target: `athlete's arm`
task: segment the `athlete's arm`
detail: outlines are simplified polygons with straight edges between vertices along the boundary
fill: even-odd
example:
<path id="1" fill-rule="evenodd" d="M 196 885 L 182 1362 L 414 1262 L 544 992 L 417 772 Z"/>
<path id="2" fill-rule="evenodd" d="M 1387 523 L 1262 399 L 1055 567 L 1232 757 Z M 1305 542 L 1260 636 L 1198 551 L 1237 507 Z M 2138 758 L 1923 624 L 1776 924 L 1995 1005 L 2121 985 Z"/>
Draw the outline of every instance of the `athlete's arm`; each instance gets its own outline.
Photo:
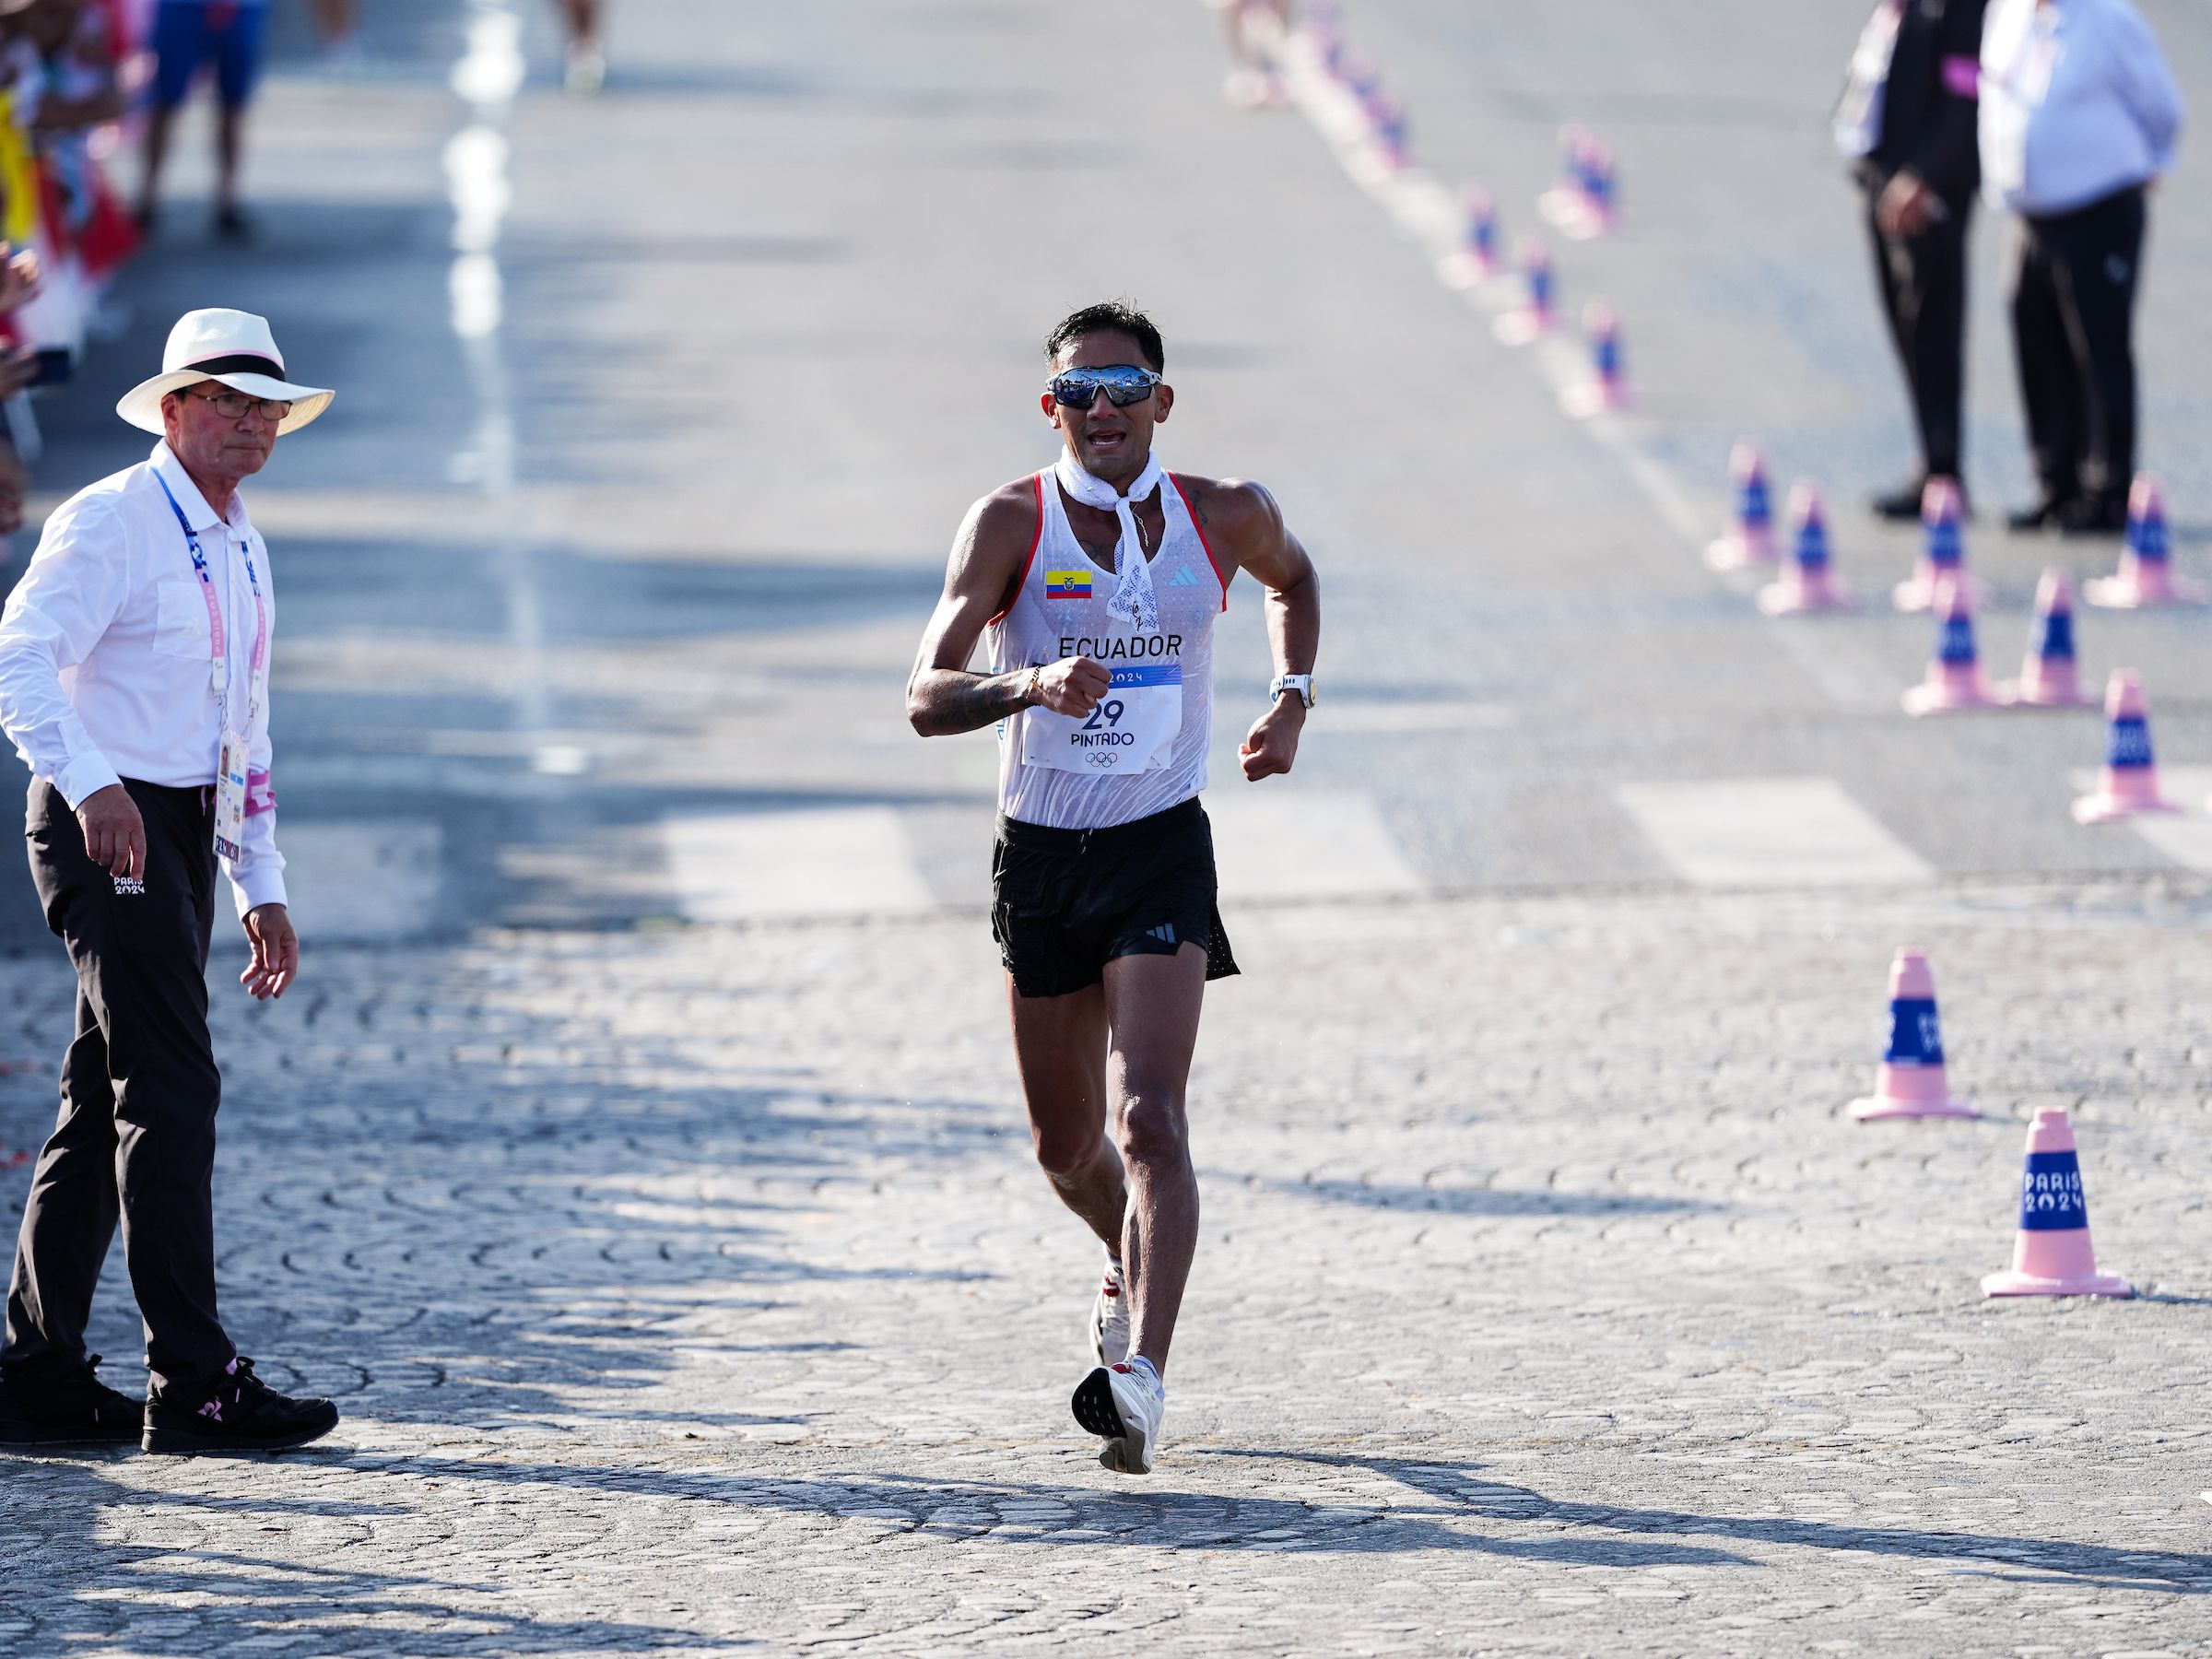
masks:
<path id="1" fill-rule="evenodd" d="M 1026 479 L 977 501 L 964 519 L 949 559 L 945 589 L 924 632 L 907 691 L 907 715 L 915 731 L 924 736 L 959 734 L 989 726 L 1033 702 L 1065 714 L 1087 716 L 1111 685 L 1111 673 L 1089 657 L 1073 657 L 1044 666 L 1030 693 L 1031 669 L 1022 666 L 999 675 L 977 675 L 967 668 L 985 626 L 1016 598 L 1037 533 L 1035 497 Z"/>
<path id="2" fill-rule="evenodd" d="M 1249 571 L 1266 590 L 1265 616 L 1275 675 L 1310 675 L 1316 657 L 1320 623 L 1318 582 L 1311 558 L 1285 524 L 1273 496 L 1261 485 L 1244 480 L 1191 481 L 1192 505 L 1213 547 L 1232 570 Z M 1239 752 L 1248 782 L 1290 771 L 1307 712 L 1301 698 L 1285 692 L 1255 721 Z"/>

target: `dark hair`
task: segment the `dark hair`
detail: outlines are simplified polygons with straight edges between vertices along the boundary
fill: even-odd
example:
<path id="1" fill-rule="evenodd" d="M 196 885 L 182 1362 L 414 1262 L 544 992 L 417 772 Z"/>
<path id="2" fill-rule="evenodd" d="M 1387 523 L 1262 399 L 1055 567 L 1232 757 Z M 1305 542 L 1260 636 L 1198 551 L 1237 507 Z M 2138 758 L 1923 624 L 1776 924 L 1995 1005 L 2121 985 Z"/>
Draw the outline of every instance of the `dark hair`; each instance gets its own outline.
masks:
<path id="1" fill-rule="evenodd" d="M 1128 302 L 1120 300 L 1091 304 L 1071 313 L 1053 327 L 1045 340 L 1044 352 L 1049 361 L 1055 361 L 1061 349 L 1089 335 L 1110 332 L 1124 334 L 1135 340 L 1147 365 L 1155 373 L 1164 372 L 1164 348 L 1159 331 L 1147 316 Z"/>

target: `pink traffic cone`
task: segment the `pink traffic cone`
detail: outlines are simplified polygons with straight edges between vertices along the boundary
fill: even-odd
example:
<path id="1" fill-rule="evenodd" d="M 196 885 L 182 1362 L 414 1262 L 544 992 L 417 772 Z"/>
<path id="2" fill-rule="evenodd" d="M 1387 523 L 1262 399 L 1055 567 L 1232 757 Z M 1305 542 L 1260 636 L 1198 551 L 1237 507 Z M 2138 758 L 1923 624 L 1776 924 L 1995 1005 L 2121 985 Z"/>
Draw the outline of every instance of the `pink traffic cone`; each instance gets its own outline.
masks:
<path id="1" fill-rule="evenodd" d="M 1520 260 L 1526 289 L 1523 305 L 1495 320 L 1494 334 L 1500 342 L 1510 346 L 1526 345 L 1553 331 L 1556 280 L 1548 250 L 1540 242 L 1531 240 L 1521 244 Z"/>
<path id="2" fill-rule="evenodd" d="M 2171 541 L 2160 483 L 2150 474 L 2138 474 L 2131 485 L 2125 543 L 2115 576 L 2090 580 L 2084 583 L 2084 594 L 2091 605 L 2112 608 L 2142 608 L 2176 606 L 2201 606 L 2208 602 L 2205 588 L 2173 576 L 2171 565 Z"/>
<path id="3" fill-rule="evenodd" d="M 1560 132 L 1560 171 L 1557 182 L 1538 198 L 1538 212 L 1549 223 L 1573 240 L 1588 240 L 1602 234 L 1610 225 L 1612 159 L 1609 151 L 1583 128 L 1570 125 Z"/>
<path id="4" fill-rule="evenodd" d="M 1923 950 L 1900 947 L 1893 961 L 1889 983 L 1890 1030 L 1874 1095 L 1853 1100 L 1847 1110 L 1855 1120 L 1903 1117 L 1971 1117 L 1977 1114 L 1969 1101 L 1952 1097 L 1948 1090 L 1933 977 Z"/>
<path id="5" fill-rule="evenodd" d="M 1939 619 L 1936 645 L 1922 683 L 1904 691 L 1901 700 L 1906 712 L 1915 716 L 1994 705 L 1997 700 L 1986 684 L 1978 659 L 1971 606 L 1964 582 L 1943 582 L 1936 606 Z"/>
<path id="6" fill-rule="evenodd" d="M 2086 824 L 2113 821 L 2138 815 L 2177 813 L 2181 808 L 2160 795 L 2145 700 L 2138 675 L 2131 669 L 2114 669 L 2108 685 L 2105 705 L 2110 726 L 2107 757 L 2096 791 L 2073 802 L 2072 812 L 2077 821 Z"/>
<path id="7" fill-rule="evenodd" d="M 1447 285 L 1456 288 L 1471 288 L 1488 280 L 1497 270 L 1497 216 L 1494 201 L 1488 191 L 1477 186 L 1468 186 L 1462 198 L 1466 225 L 1465 244 L 1440 261 L 1439 273 Z"/>
<path id="8" fill-rule="evenodd" d="M 1793 559 L 1778 581 L 1759 590 L 1756 603 L 1769 617 L 1837 610 L 1852 607 L 1853 596 L 1833 578 L 1821 494 L 1810 481 L 1800 480 L 1792 487 L 1788 509 L 1793 528 Z"/>
<path id="9" fill-rule="evenodd" d="M 2135 1295 L 2134 1287 L 2122 1277 L 2097 1272 L 2076 1144 L 2065 1109 L 2053 1107 L 2039 1110 L 2028 1132 L 2019 1221 L 2011 1270 L 1984 1277 L 1981 1283 L 1985 1296 L 2089 1295 L 2125 1298 Z"/>
<path id="10" fill-rule="evenodd" d="M 2009 706 L 2049 708 L 2092 707 L 2097 700 L 2080 686 L 2075 650 L 2070 578 L 2065 570 L 2053 566 L 2042 572 L 2037 592 L 2037 620 L 2019 678 L 1998 687 L 1999 699 Z"/>
<path id="11" fill-rule="evenodd" d="M 1776 554 L 1772 535 L 1771 500 L 1763 454 L 1750 440 L 1739 440 L 1733 448 L 1730 456 L 1732 522 L 1729 531 L 1708 546 L 1705 561 L 1713 571 L 1728 571 L 1773 563 Z"/>
<path id="12" fill-rule="evenodd" d="M 1404 170 L 1407 162 L 1406 110 L 1402 101 L 1381 88 L 1378 80 L 1360 101 L 1367 130 L 1367 143 L 1354 155 L 1349 168 L 1362 183 L 1378 184 L 1394 177 Z"/>
<path id="13" fill-rule="evenodd" d="M 1385 171 L 1394 174 L 1405 169 L 1407 159 L 1407 124 L 1406 109 L 1402 101 L 1394 96 L 1382 95 L 1372 104 L 1372 120 L 1377 155 Z"/>
<path id="14" fill-rule="evenodd" d="M 1933 477 L 1923 490 L 1922 516 L 1925 535 L 1923 551 L 1912 576 L 1893 588 L 1893 601 L 1898 610 L 1910 612 L 1933 609 L 1943 583 L 1952 581 L 1965 587 L 1970 604 L 1980 603 L 1985 595 L 1980 584 L 1968 575 L 1962 528 L 1963 499 L 1955 479 Z"/>
<path id="15" fill-rule="evenodd" d="M 1583 418 L 1626 406 L 1629 402 L 1618 322 L 1610 307 L 1593 301 L 1584 311 L 1584 330 L 1591 352 L 1592 379 L 1571 387 L 1561 396 L 1562 408 L 1571 417 Z"/>

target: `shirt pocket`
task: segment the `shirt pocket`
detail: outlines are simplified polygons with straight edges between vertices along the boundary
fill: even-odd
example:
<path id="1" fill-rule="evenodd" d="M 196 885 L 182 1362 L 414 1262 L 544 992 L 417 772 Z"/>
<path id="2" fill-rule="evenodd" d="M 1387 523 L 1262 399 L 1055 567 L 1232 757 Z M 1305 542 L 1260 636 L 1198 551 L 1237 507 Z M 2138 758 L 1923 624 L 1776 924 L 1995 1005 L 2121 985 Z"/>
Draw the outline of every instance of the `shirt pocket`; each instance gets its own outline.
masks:
<path id="1" fill-rule="evenodd" d="M 153 645 L 159 655 L 212 661 L 212 641 L 207 606 L 197 578 L 178 578 L 160 581 L 156 587 L 157 616 Z"/>

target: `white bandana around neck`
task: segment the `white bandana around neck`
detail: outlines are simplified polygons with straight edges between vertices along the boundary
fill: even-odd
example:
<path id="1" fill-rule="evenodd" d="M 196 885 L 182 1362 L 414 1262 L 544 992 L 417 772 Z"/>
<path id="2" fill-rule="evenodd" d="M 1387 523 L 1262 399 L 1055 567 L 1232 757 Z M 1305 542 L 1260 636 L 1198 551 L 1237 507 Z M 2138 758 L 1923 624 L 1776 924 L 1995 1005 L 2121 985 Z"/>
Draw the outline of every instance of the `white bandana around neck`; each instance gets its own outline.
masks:
<path id="1" fill-rule="evenodd" d="M 1132 503 L 1145 500 L 1163 485 L 1165 475 L 1156 454 L 1149 455 L 1145 467 L 1124 495 L 1084 468 L 1065 448 L 1054 466 L 1054 475 L 1068 495 L 1088 507 L 1114 511 L 1120 525 L 1115 556 L 1115 589 L 1107 605 L 1108 615 L 1127 622 L 1138 631 L 1159 631 L 1160 625 L 1159 606 L 1149 567 L 1135 519 Z"/>

